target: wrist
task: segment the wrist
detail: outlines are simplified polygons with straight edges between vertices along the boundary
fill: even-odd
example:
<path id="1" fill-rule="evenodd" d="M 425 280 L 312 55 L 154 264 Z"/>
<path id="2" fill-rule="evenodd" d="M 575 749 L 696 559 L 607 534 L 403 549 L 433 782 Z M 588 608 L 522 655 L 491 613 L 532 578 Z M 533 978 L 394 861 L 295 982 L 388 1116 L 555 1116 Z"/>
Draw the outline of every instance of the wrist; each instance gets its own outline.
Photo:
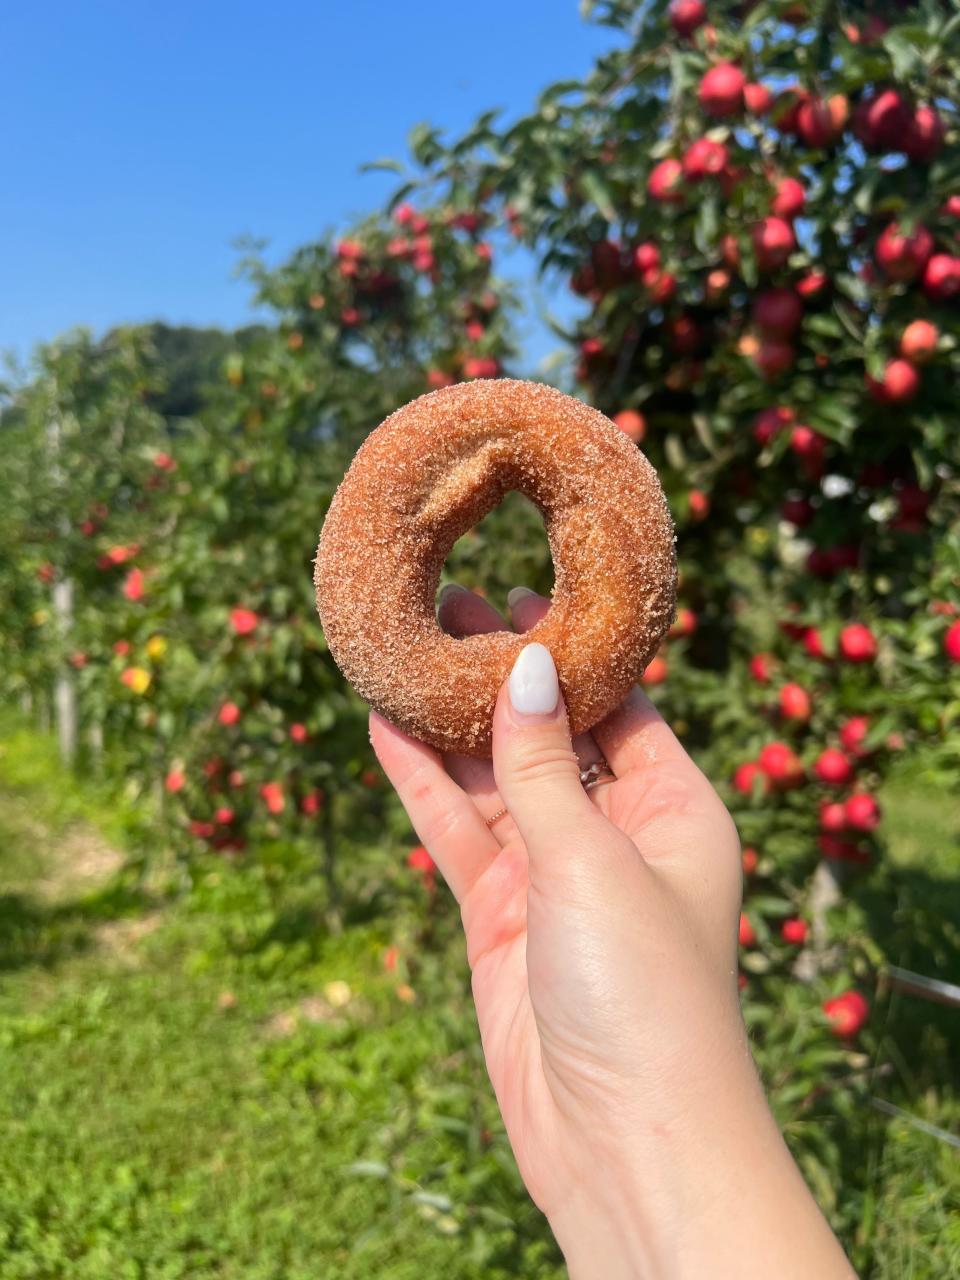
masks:
<path id="1" fill-rule="evenodd" d="M 684 1096 L 673 1092 L 674 1111 L 631 1125 L 606 1144 L 594 1134 L 576 1182 L 561 1208 L 547 1216 L 574 1280 L 684 1280 L 709 1274 L 719 1280 L 750 1280 L 776 1274 L 783 1280 L 817 1275 L 826 1280 L 853 1275 L 794 1164 L 775 1124 L 744 1043 L 743 1055 L 712 1062 L 711 1085 Z"/>

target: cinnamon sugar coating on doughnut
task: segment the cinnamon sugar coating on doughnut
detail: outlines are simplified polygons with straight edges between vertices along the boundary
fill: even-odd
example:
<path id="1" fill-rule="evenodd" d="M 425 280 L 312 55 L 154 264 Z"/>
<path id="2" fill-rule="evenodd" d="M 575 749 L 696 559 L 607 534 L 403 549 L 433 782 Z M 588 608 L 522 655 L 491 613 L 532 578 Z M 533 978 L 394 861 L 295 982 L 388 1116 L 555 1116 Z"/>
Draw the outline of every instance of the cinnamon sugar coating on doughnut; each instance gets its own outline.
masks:
<path id="1" fill-rule="evenodd" d="M 331 654 L 348 680 L 375 709 L 405 731 L 445 751 L 489 757 L 495 699 L 521 648 L 536 640 L 548 646 L 555 661 L 573 732 L 586 731 L 621 701 L 658 648 L 675 615 L 676 563 L 672 522 L 657 475 L 642 453 L 600 411 L 543 384 L 506 379 L 463 383 L 425 395 L 392 414 L 361 446 L 333 499 L 321 535 L 315 569 L 318 609 Z M 456 540 L 494 507 L 510 489 L 522 491 L 542 512 L 554 563 L 555 582 L 550 612 L 524 636 L 503 632 L 454 639 L 439 629 L 434 600 L 443 563 Z"/>

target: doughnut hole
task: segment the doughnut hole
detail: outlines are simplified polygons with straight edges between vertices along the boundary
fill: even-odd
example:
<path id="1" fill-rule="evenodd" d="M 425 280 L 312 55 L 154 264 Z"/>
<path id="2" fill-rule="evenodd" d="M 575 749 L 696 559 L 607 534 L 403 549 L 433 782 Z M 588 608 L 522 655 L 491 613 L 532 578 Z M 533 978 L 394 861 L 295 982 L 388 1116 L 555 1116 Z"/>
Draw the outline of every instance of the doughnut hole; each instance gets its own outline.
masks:
<path id="1" fill-rule="evenodd" d="M 506 600 L 508 592 L 515 586 L 526 586 L 549 598 L 553 584 L 553 565 L 543 520 L 536 505 L 520 492 L 508 491 L 500 503 L 455 542 L 444 563 L 440 586 L 455 582 L 480 594 L 505 617 L 509 616 Z"/>

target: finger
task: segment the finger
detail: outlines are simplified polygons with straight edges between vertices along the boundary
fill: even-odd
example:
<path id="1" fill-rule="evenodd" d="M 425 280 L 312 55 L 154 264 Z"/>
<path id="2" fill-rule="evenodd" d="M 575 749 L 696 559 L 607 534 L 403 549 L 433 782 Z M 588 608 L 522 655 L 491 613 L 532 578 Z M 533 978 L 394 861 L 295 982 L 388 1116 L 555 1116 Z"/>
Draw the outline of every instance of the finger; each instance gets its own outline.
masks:
<path id="1" fill-rule="evenodd" d="M 460 585 L 451 583 L 444 587 L 440 594 L 438 605 L 438 621 L 445 632 L 458 638 L 508 629 L 506 622 L 500 614 L 480 596 Z"/>
<path id="2" fill-rule="evenodd" d="M 515 629 L 521 633 L 529 631 L 548 613 L 551 604 L 550 600 L 525 587 L 514 587 L 508 594 L 507 602 Z M 574 736 L 573 745 L 582 770 L 604 759 L 603 753 L 592 734 L 584 733 Z"/>
<path id="3" fill-rule="evenodd" d="M 499 696 L 494 718 L 493 739 L 494 772 L 500 793 L 528 848 L 532 882 L 539 869 L 544 870 L 558 851 L 569 844 L 574 833 L 595 830 L 598 823 L 610 826 L 589 799 L 580 782 L 579 765 L 573 748 L 555 665 L 547 647 L 533 642 L 523 648 Z"/>
<path id="4" fill-rule="evenodd" d="M 507 602 L 513 624 L 516 631 L 522 633 L 529 630 L 546 615 L 550 608 L 550 600 L 523 586 L 515 587 L 508 593 Z"/>
<path id="5" fill-rule="evenodd" d="M 689 761 L 688 755 L 656 708 L 639 686 L 634 686 L 623 702 L 595 726 L 592 731 L 600 749 L 618 777 L 623 777 L 633 770 L 644 768 L 663 761 Z"/>
<path id="6" fill-rule="evenodd" d="M 370 739 L 378 759 L 401 801 L 419 838 L 433 858 L 458 901 L 462 899 L 499 853 L 500 845 L 488 829 L 477 807 L 445 770 L 440 754 L 432 748 L 404 733 L 374 711 L 370 714 Z"/>
<path id="7" fill-rule="evenodd" d="M 739 844 L 729 813 L 711 785 L 642 690 L 635 686 L 623 703 L 594 728 L 595 736 L 621 782 L 619 800 L 624 808 L 624 824 L 644 858 L 675 865 L 684 875 L 694 874 L 701 887 L 715 885 L 717 874 L 722 874 L 724 884 L 739 879 L 739 854 L 735 866 L 725 858 L 718 862 L 718 851 L 738 850 Z"/>
<path id="8" fill-rule="evenodd" d="M 498 612 L 479 596 L 458 584 L 448 584 L 441 592 L 438 608 L 438 620 L 445 631 L 457 637 L 508 629 L 507 624 Z M 449 753 L 442 759 L 449 775 L 471 799 L 485 821 L 494 818 L 504 807 L 495 782 L 491 761 Z M 502 815 L 489 827 L 495 839 L 502 845 L 515 834 L 515 827 L 508 815 Z"/>

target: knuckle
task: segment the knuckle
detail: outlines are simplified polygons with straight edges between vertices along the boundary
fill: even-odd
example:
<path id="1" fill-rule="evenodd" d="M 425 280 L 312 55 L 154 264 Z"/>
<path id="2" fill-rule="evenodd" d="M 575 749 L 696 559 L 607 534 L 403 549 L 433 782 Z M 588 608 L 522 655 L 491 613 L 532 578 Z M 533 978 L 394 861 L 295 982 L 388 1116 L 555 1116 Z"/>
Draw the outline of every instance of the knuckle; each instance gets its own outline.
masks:
<path id="1" fill-rule="evenodd" d="M 513 775 L 518 781 L 533 780 L 541 781 L 548 778 L 575 780 L 579 779 L 579 765 L 571 746 L 563 743 L 539 742 L 534 741 L 521 744 L 516 748 L 511 769 Z"/>

